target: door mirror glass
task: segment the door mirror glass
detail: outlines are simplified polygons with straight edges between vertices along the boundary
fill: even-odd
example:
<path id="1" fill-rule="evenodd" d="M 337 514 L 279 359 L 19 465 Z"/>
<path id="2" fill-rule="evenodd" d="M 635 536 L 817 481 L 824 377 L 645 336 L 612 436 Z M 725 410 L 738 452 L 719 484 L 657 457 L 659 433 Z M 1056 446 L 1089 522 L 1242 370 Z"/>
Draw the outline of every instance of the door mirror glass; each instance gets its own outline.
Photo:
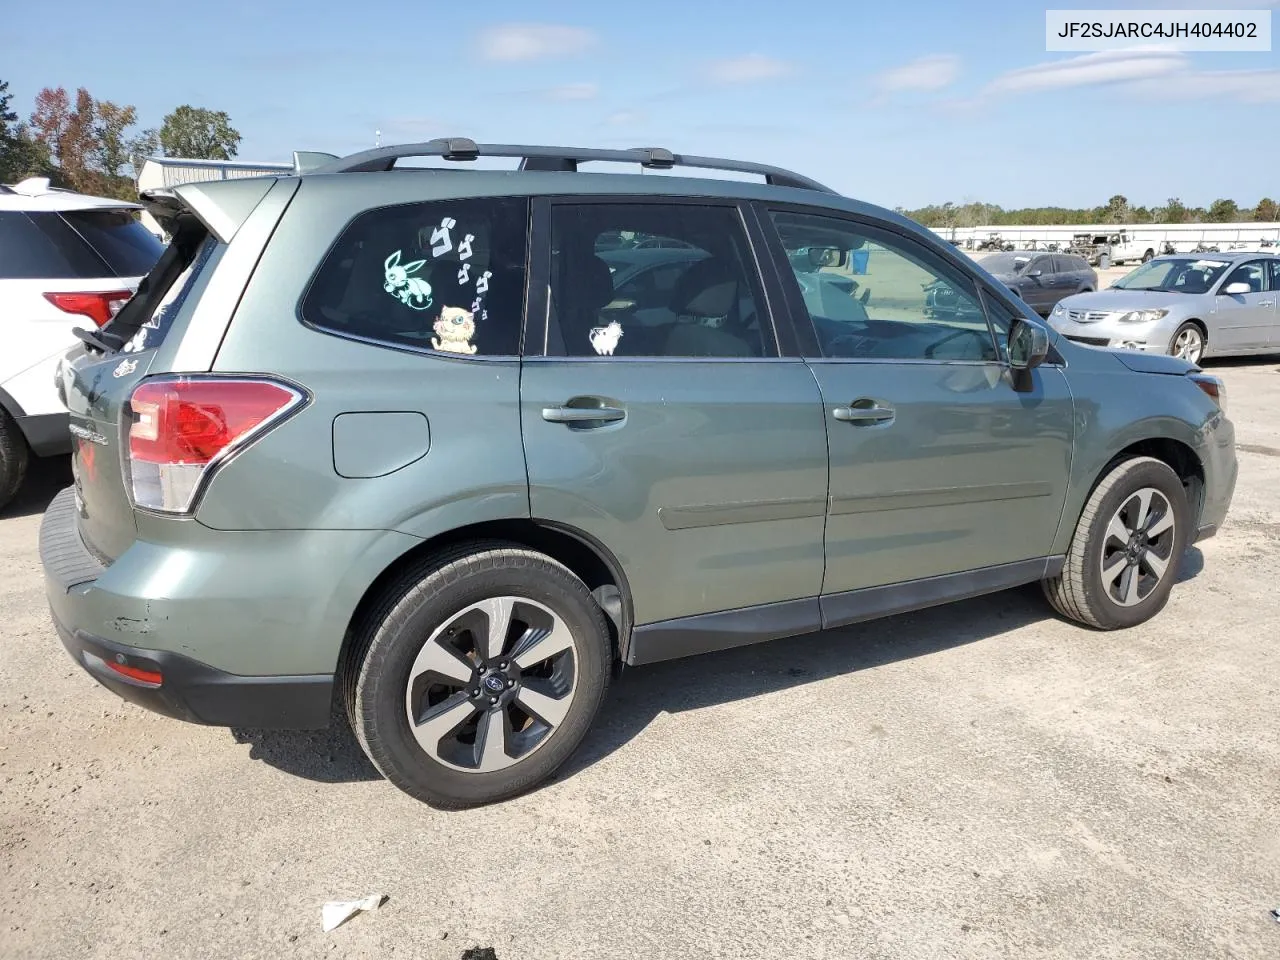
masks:
<path id="1" fill-rule="evenodd" d="M 1041 269 L 1037 268 L 1028 272 L 1027 276 L 1031 278 L 1037 278 L 1042 276 L 1043 272 Z"/>
<path id="2" fill-rule="evenodd" d="M 1246 282 L 1238 281 L 1225 285 L 1221 294 L 1234 296 L 1247 294 L 1252 292 L 1250 285 Z"/>
<path id="3" fill-rule="evenodd" d="M 1015 370 L 1030 370 L 1040 365 L 1046 359 L 1048 352 L 1048 334 L 1044 328 L 1023 318 L 1017 318 L 1008 338 L 1008 355 L 1010 367 Z"/>
<path id="4" fill-rule="evenodd" d="M 831 267 L 844 267 L 848 262 L 848 251 L 838 247 L 810 246 L 807 250 L 808 261 L 813 268 Z"/>

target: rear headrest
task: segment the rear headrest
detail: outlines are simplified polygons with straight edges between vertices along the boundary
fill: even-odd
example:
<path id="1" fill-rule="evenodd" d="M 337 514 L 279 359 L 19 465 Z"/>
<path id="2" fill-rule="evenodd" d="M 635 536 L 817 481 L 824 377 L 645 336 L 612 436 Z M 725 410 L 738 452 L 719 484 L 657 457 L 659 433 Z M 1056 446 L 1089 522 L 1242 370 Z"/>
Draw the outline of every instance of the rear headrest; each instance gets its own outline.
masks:
<path id="1" fill-rule="evenodd" d="M 728 316 L 736 306 L 739 294 L 739 279 L 729 264 L 722 259 L 713 257 L 698 261 L 681 275 L 674 288 L 671 303 L 676 313 L 712 317 Z"/>
<path id="2" fill-rule="evenodd" d="M 612 275 L 607 264 L 595 254 L 573 257 L 561 254 L 559 262 L 560 280 L 558 293 L 560 298 L 559 310 L 576 309 L 595 313 L 612 301 L 614 294 Z"/>

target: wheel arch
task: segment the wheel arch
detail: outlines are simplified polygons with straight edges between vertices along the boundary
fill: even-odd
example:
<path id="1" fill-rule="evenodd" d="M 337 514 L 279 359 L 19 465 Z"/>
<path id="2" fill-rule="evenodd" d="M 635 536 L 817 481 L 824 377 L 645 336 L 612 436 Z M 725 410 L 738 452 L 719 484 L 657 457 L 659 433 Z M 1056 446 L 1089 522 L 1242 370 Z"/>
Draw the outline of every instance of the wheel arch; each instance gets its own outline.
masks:
<path id="1" fill-rule="evenodd" d="M 1166 436 L 1153 436 L 1132 442 L 1114 454 L 1098 472 L 1085 498 L 1086 502 L 1100 482 L 1121 462 L 1139 457 L 1150 457 L 1166 464 L 1176 473 L 1181 481 L 1196 523 L 1202 510 L 1206 479 L 1203 463 L 1193 447 L 1177 439 Z"/>
<path id="2" fill-rule="evenodd" d="M 622 566 L 612 551 L 591 535 L 572 526 L 549 521 L 524 518 L 513 518 L 473 523 L 442 532 L 419 543 L 395 559 L 369 584 L 357 604 L 346 627 L 338 660 L 338 671 L 342 671 L 351 655 L 356 628 L 378 603 L 389 587 L 406 568 L 429 557 L 470 541 L 499 540 L 543 553 L 562 564 L 585 583 L 605 612 L 612 636 L 615 658 L 625 663 L 633 622 L 631 592 Z"/>

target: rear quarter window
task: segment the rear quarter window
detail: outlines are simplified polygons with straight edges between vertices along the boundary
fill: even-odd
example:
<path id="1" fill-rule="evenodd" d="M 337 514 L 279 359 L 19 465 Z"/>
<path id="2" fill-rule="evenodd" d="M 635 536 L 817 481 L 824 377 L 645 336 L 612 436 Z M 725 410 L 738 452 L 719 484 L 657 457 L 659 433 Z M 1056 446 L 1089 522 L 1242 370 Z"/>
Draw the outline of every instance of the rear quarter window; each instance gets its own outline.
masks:
<path id="1" fill-rule="evenodd" d="M 143 276 L 149 272 L 161 255 L 164 246 L 127 210 L 88 210 L 63 212 L 62 217 L 107 264 L 113 275 L 123 277 Z"/>
<path id="2" fill-rule="evenodd" d="M 376 209 L 357 216 L 337 239 L 314 276 L 302 300 L 299 313 L 306 324 L 323 331 L 379 343 L 462 356 L 513 356 L 519 353 L 524 307 L 528 202 L 527 198 L 492 198 L 423 202 Z"/>
<path id="3" fill-rule="evenodd" d="M 0 279 L 41 279 L 58 280 L 100 278 L 114 276 L 109 267 L 57 213 L 29 213 L 17 211 L 2 211 L 0 215 Z"/>

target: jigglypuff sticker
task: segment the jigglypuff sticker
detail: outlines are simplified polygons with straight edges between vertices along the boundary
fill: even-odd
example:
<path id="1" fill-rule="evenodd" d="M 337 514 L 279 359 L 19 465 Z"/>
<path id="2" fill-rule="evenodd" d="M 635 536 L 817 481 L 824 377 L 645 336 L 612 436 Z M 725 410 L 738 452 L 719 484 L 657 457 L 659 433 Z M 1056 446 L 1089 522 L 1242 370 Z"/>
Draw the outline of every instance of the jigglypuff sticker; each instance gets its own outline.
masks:
<path id="1" fill-rule="evenodd" d="M 598 355 L 607 356 L 613 355 L 623 334 L 623 329 L 619 322 L 613 321 L 606 326 L 592 328 L 589 335 L 591 344 Z"/>
<path id="2" fill-rule="evenodd" d="M 384 261 L 385 279 L 384 290 L 398 298 L 401 302 L 415 310 L 424 310 L 432 306 L 432 288 L 426 280 L 410 275 L 415 273 L 425 264 L 426 260 L 419 260 L 400 266 L 401 251 L 397 250 Z"/>
<path id="3" fill-rule="evenodd" d="M 438 351 L 465 354 L 475 354 L 477 348 L 470 342 L 475 334 L 474 314 L 460 307 L 444 306 L 433 328 L 436 336 L 432 338 L 432 348 Z"/>

